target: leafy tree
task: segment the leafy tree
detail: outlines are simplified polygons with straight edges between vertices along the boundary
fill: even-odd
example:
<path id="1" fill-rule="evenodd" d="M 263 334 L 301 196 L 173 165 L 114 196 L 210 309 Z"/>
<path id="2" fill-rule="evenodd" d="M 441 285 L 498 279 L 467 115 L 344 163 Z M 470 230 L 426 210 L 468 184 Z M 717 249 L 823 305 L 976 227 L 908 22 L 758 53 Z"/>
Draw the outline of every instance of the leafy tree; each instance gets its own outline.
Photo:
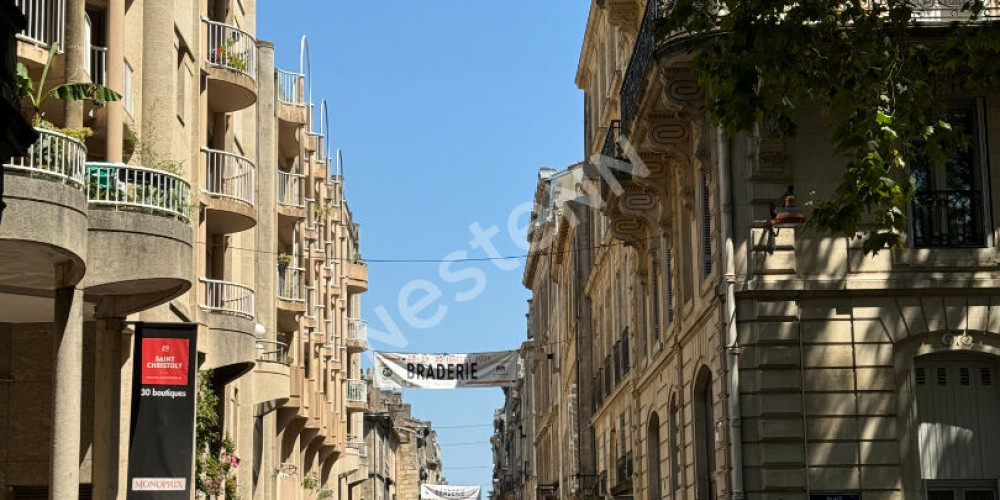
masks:
<path id="1" fill-rule="evenodd" d="M 706 105 L 714 124 L 721 124 L 729 134 L 751 131 L 766 118 L 775 125 L 775 134 L 792 137 L 796 131 L 795 113 L 807 107 L 817 107 L 825 117 L 836 123 L 831 142 L 835 153 L 850 156 L 841 182 L 831 197 L 818 203 L 810 219 L 813 227 L 864 239 L 864 251 L 874 253 L 886 247 L 901 246 L 906 223 L 906 207 L 914 197 L 914 187 L 906 166 L 919 157 L 941 164 L 955 151 L 968 146 L 962 130 L 950 124 L 945 105 L 939 97 L 948 86 L 970 89 L 994 88 L 1000 81 L 1000 27 L 982 21 L 983 0 L 969 0 L 953 8 L 933 6 L 949 20 L 931 27 L 913 22 L 922 9 L 914 0 L 718 0 L 714 3 L 698 0 L 675 0 L 655 27 L 656 38 L 662 40 L 680 33 L 718 33 L 703 40 L 692 66 L 710 96 Z"/>

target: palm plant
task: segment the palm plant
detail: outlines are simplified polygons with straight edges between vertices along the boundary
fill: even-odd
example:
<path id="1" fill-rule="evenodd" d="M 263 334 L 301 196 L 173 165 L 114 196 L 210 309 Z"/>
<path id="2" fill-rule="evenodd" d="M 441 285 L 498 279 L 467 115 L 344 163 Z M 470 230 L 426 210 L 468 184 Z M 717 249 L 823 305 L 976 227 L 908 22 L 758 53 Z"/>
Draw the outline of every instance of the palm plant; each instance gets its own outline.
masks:
<path id="1" fill-rule="evenodd" d="M 109 101 L 119 101 L 122 96 L 116 92 L 102 85 L 94 83 L 69 82 L 47 90 L 44 88 L 51 65 L 58 48 L 58 43 L 52 43 L 40 79 L 36 86 L 27 69 L 22 63 L 18 63 L 16 79 L 17 98 L 28 98 L 31 107 L 32 123 L 36 126 L 42 125 L 43 119 L 42 105 L 49 96 L 66 101 L 91 100 L 97 106 Z"/>

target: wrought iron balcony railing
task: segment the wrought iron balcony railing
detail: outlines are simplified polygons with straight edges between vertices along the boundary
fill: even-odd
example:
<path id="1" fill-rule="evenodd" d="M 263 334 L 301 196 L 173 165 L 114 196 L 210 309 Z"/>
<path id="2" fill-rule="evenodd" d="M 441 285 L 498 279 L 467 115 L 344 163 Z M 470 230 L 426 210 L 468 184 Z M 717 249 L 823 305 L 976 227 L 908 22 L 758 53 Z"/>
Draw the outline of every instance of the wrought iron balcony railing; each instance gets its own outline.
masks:
<path id="1" fill-rule="evenodd" d="M 4 165 L 5 169 L 31 176 L 48 177 L 82 188 L 85 180 L 87 150 L 82 142 L 59 132 L 36 127 L 35 131 L 40 135 L 39 139 L 29 148 L 26 156 L 13 158 Z"/>
<path id="2" fill-rule="evenodd" d="M 188 222 L 191 206 L 189 197 L 190 185 L 181 177 L 169 172 L 138 166 L 127 165 L 118 163 L 92 162 L 87 164 L 87 190 L 89 206 L 93 207 L 142 212 L 171 217 Z"/>
<path id="3" fill-rule="evenodd" d="M 250 287 L 225 281 L 202 278 L 201 282 L 203 290 L 202 308 L 209 311 L 229 314 L 246 318 L 252 320 L 254 316 L 254 292 Z"/>
<path id="4" fill-rule="evenodd" d="M 981 191 L 976 190 L 946 190 L 942 191 L 917 191 L 912 206 L 912 217 L 913 247 L 981 247 L 985 245 L 984 217 Z"/>

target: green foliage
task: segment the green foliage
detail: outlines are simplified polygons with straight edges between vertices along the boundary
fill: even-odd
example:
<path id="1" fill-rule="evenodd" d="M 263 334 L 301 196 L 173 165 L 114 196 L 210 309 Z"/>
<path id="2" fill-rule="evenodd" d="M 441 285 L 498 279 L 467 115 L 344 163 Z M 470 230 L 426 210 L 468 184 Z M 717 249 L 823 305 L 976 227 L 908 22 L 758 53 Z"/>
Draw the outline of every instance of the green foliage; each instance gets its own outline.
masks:
<path id="1" fill-rule="evenodd" d="M 230 69 L 245 73 L 247 72 L 247 55 L 233 50 L 233 45 L 237 43 L 238 39 L 236 36 L 230 38 L 224 43 L 216 47 L 215 54 L 217 59 L 215 62 L 224 66 Z"/>
<path id="2" fill-rule="evenodd" d="M 309 490 L 314 490 L 314 491 L 319 489 L 319 478 L 315 472 L 309 472 L 303 477 L 302 484 L 303 488 Z"/>
<path id="3" fill-rule="evenodd" d="M 90 100 L 96 105 L 103 105 L 104 102 L 121 100 L 121 95 L 102 85 L 90 83 L 69 82 L 46 91 L 44 88 L 53 59 L 58 50 L 58 43 L 53 43 L 51 47 L 39 81 L 37 85 L 31 78 L 27 69 L 22 63 L 18 63 L 15 80 L 16 86 L 16 96 L 20 99 L 27 98 L 31 107 L 32 121 L 37 127 L 43 120 L 43 113 L 41 107 L 45 100 L 51 96 L 67 101 Z"/>
<path id="4" fill-rule="evenodd" d="M 722 125 L 729 134 L 755 131 L 766 119 L 773 134 L 793 137 L 797 128 L 796 118 L 815 117 L 814 108 L 835 125 L 832 141 L 834 153 L 849 156 L 841 183 L 829 199 L 819 202 L 809 221 L 814 227 L 864 239 L 864 251 L 874 253 L 888 246 L 900 246 L 906 225 L 906 208 L 915 194 L 907 167 L 918 155 L 940 164 L 966 143 L 963 133 L 950 125 L 942 96 L 946 88 L 982 89 L 1000 84 L 1000 29 L 995 24 L 977 24 L 983 0 L 969 0 L 950 24 L 918 32 L 913 23 L 914 11 L 919 9 L 912 0 L 723 0 L 710 4 L 701 0 L 674 0 L 672 10 L 656 25 L 656 36 L 661 40 L 683 33 L 723 32 L 722 36 L 707 37 L 692 66 L 710 96 L 706 105 L 714 123 Z"/>
<path id="5" fill-rule="evenodd" d="M 219 400 L 212 387 L 211 382 L 213 370 L 198 372 L 197 381 L 196 426 L 196 490 L 200 496 L 224 495 L 225 500 L 238 500 L 235 471 L 239 463 L 239 457 L 234 453 L 235 445 L 228 437 L 223 437 L 219 420 L 216 410 Z"/>

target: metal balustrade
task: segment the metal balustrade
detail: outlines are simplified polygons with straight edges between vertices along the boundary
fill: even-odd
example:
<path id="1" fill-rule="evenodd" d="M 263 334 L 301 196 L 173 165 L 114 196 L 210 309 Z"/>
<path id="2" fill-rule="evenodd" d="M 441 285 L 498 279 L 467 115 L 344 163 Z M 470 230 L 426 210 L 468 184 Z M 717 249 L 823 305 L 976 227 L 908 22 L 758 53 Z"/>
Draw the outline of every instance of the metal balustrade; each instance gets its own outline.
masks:
<path id="1" fill-rule="evenodd" d="M 168 172 L 148 168 L 117 163 L 92 162 L 87 164 L 87 190 L 88 202 L 91 207 L 108 208 L 119 210 L 129 210 L 172 217 L 187 222 L 191 206 L 189 196 L 190 188 L 188 182 L 179 176 Z"/>
<path id="2" fill-rule="evenodd" d="M 202 307 L 209 311 L 235 315 L 249 319 L 254 319 L 254 291 L 246 286 L 225 281 L 203 278 L 200 280 L 203 290 L 203 298 Z"/>
<path id="3" fill-rule="evenodd" d="M 92 45 L 88 54 L 88 60 L 84 62 L 88 75 L 93 83 L 107 86 L 107 48 Z"/>
<path id="4" fill-rule="evenodd" d="M 214 21 L 203 19 L 206 29 L 207 50 L 206 57 L 209 64 L 243 74 L 255 80 L 257 62 L 257 42 L 251 34 L 237 27 Z"/>
<path id="5" fill-rule="evenodd" d="M 280 299 L 291 301 L 303 301 L 305 298 L 303 290 L 305 269 L 299 267 L 283 266 L 279 264 L 278 269 L 278 287 L 277 294 Z"/>
<path id="6" fill-rule="evenodd" d="M 255 165 L 249 159 L 233 153 L 205 148 L 202 149 L 205 156 L 206 174 L 206 183 L 205 192 L 214 196 L 227 197 L 253 205 L 254 201 L 255 175 Z"/>
<path id="7" fill-rule="evenodd" d="M 367 403 L 368 398 L 367 393 L 368 386 L 365 380 L 350 379 L 346 381 L 347 383 L 347 392 L 346 399 L 350 402 L 358 402 Z"/>
<path id="8" fill-rule="evenodd" d="M 354 318 L 348 318 L 347 327 L 347 339 L 360 342 L 367 342 L 367 324 L 365 320 Z"/>
<path id="9" fill-rule="evenodd" d="M 304 175 L 300 174 L 278 171 L 278 202 L 283 205 L 297 207 L 305 207 L 305 203 L 302 189 L 304 185 Z"/>
<path id="10" fill-rule="evenodd" d="M 4 165 L 5 169 L 30 175 L 37 175 L 54 178 L 75 186 L 83 187 L 85 178 L 87 149 L 82 142 L 59 132 L 36 127 L 36 131 L 41 137 L 29 148 L 26 156 L 12 158 Z"/>
<path id="11" fill-rule="evenodd" d="M 45 47 L 49 47 L 53 43 L 58 43 L 60 52 L 65 45 L 65 23 L 66 17 L 65 0 L 15 0 L 16 6 L 20 8 L 27 19 L 27 27 L 16 37 L 29 43 Z"/>
<path id="12" fill-rule="evenodd" d="M 278 101 L 285 104 L 300 106 L 305 106 L 304 91 L 304 82 L 305 76 L 301 73 L 296 73 L 290 72 L 277 68 L 278 85 L 277 89 L 278 93 Z"/>
<path id="13" fill-rule="evenodd" d="M 264 339 L 257 339 L 256 343 L 257 354 L 256 361 L 267 362 L 289 365 L 291 361 L 288 355 L 289 346 L 282 342 Z"/>
<path id="14" fill-rule="evenodd" d="M 984 213 L 981 192 L 977 190 L 939 190 L 937 191 L 917 191 L 912 205 L 912 239 L 914 247 L 985 247 Z"/>

